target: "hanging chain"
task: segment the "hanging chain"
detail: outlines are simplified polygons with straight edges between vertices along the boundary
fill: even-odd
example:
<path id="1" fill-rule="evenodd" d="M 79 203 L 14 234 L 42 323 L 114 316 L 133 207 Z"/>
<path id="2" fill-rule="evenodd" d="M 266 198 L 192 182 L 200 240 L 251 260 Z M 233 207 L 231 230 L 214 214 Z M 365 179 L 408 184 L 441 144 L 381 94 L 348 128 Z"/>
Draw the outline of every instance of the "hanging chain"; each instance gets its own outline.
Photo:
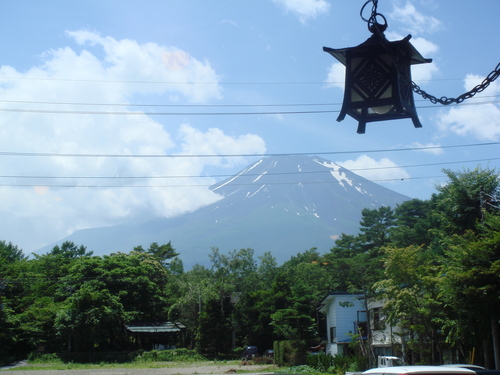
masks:
<path id="1" fill-rule="evenodd" d="M 369 31 L 373 33 L 383 33 L 387 27 L 387 20 L 382 14 L 377 12 L 378 0 L 368 0 L 361 9 L 360 14 L 361 18 L 366 22 L 367 22 Z M 369 3 L 373 3 L 370 17 L 368 19 L 363 16 L 364 11 L 366 7 Z M 377 17 L 383 18 L 384 24 L 379 24 Z"/>
<path id="2" fill-rule="evenodd" d="M 455 98 L 449 98 L 445 96 L 438 98 L 421 89 L 415 82 L 410 81 L 413 92 L 420 95 L 425 99 L 427 99 L 432 103 L 446 105 L 463 103 L 463 101 L 471 98 L 477 94 L 483 91 L 494 81 L 500 76 L 500 62 L 493 71 L 479 84 L 469 91 Z M 361 9 L 360 15 L 363 20 L 368 23 L 368 29 L 373 33 L 377 33 L 382 36 L 387 26 L 386 18 L 381 14 L 377 12 L 378 0 L 368 0 Z M 363 16 L 363 13 L 366 7 L 369 3 L 373 3 L 370 17 L 368 19 Z M 385 24 L 378 24 L 377 17 L 383 18 Z M 390 51 L 389 52 L 392 58 L 394 57 Z"/>
<path id="3" fill-rule="evenodd" d="M 500 62 L 493 71 L 483 80 L 481 84 L 477 85 L 469 91 L 461 95 L 456 98 L 449 98 L 444 96 L 440 98 L 434 96 L 429 94 L 420 88 L 416 83 L 412 81 L 412 88 L 414 92 L 420 95 L 425 99 L 429 100 L 434 104 L 438 103 L 443 105 L 456 104 L 462 103 L 463 101 L 471 98 L 477 94 L 483 91 L 494 81 L 500 76 Z"/>

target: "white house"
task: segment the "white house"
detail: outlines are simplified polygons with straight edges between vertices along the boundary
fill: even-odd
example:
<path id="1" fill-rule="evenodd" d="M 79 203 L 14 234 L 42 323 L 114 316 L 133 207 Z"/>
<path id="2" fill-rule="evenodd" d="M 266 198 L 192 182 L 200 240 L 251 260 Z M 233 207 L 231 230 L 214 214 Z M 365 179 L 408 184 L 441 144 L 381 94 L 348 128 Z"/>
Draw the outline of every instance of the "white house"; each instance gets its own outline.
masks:
<path id="1" fill-rule="evenodd" d="M 387 323 L 383 310 L 384 304 L 384 300 L 368 300 L 368 307 L 369 316 L 367 316 L 363 293 L 355 294 L 337 292 L 330 292 L 321 302 L 318 310 L 324 313 L 326 317 L 327 337 L 326 353 L 333 355 L 348 355 L 348 344 L 351 342 L 353 335 L 360 335 L 366 341 L 370 336 L 370 344 L 373 354 L 376 356 L 399 355 L 401 348 L 401 337 L 399 327 L 394 327 Z"/>
<path id="2" fill-rule="evenodd" d="M 371 337 L 371 346 L 375 356 L 389 356 L 394 355 L 401 356 L 402 340 L 401 330 L 399 326 L 394 326 L 388 323 L 386 318 L 387 318 L 383 311 L 384 306 L 386 301 L 382 300 L 376 300 L 370 299 L 368 303 Z"/>
<path id="3" fill-rule="evenodd" d="M 327 344 L 325 350 L 327 354 L 336 355 L 347 355 L 347 349 L 353 335 L 359 334 L 366 335 L 366 311 L 364 305 L 363 294 L 355 294 L 330 292 L 322 301 L 318 311 L 325 313 L 327 330 Z"/>

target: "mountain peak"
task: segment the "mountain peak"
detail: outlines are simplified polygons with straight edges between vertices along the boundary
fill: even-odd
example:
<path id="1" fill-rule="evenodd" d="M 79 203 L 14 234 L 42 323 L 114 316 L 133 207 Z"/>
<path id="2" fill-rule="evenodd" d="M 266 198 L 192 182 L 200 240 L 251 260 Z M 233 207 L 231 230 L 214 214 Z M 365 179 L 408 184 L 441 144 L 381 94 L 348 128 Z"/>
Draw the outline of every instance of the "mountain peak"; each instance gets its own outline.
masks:
<path id="1" fill-rule="evenodd" d="M 290 256 L 314 247 L 325 253 L 335 245 L 334 240 L 343 233 L 357 234 L 363 208 L 393 207 L 409 198 L 363 178 L 333 162 L 316 156 L 272 156 L 252 163 L 235 175 L 211 186 L 211 190 L 222 196 L 221 200 L 192 212 L 171 218 L 160 218 L 141 224 L 126 224 L 114 227 L 89 229 L 76 232 L 61 241 L 70 240 L 78 244 L 83 244 L 97 255 L 119 251 L 126 252 L 139 245 L 147 247 L 151 242 L 170 243 L 178 251 L 186 266 L 191 266 L 195 263 L 208 264 L 208 255 L 213 247 L 217 247 L 222 253 L 244 248 L 252 248 L 257 256 L 269 251 L 281 262 L 288 260 Z"/>

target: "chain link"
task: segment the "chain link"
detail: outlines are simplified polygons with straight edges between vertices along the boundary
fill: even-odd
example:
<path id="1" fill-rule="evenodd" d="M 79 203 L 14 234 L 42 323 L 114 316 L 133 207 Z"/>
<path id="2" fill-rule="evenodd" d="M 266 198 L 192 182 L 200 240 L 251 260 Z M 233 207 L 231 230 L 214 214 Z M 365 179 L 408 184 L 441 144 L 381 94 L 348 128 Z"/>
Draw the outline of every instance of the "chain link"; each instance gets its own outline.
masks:
<path id="1" fill-rule="evenodd" d="M 425 99 L 429 100 L 434 104 L 440 104 L 444 105 L 457 104 L 462 103 L 463 101 L 471 98 L 477 94 L 483 91 L 494 81 L 500 76 L 500 62 L 493 71 L 483 80 L 481 84 L 477 85 L 469 91 L 461 95 L 456 98 L 449 98 L 444 96 L 440 98 L 438 98 L 426 92 L 419 87 L 416 83 L 412 81 L 412 90 L 416 93 L 420 95 Z"/>
<path id="2" fill-rule="evenodd" d="M 455 98 L 449 98 L 445 96 L 438 98 L 421 89 L 415 82 L 411 81 L 412 91 L 428 100 L 432 103 L 446 105 L 463 103 L 463 101 L 471 98 L 477 94 L 483 91 L 494 81 L 500 76 L 500 64 L 499 62 L 495 69 L 483 80 L 481 84 L 477 85 L 471 90 Z M 371 32 L 380 34 L 382 36 L 383 31 L 387 26 L 387 22 L 384 16 L 377 12 L 378 0 L 368 0 L 361 9 L 360 15 L 363 20 L 368 23 L 368 27 Z M 364 10 L 369 3 L 372 3 L 371 17 L 367 19 L 363 15 Z M 383 18 L 385 25 L 381 25 L 384 29 L 379 29 L 373 26 L 378 24 L 377 19 L 377 15 Z M 388 52 L 393 60 L 395 57 L 388 47 Z M 383 41 L 386 38 L 382 38 Z M 400 64 L 394 64 L 397 66 Z"/>

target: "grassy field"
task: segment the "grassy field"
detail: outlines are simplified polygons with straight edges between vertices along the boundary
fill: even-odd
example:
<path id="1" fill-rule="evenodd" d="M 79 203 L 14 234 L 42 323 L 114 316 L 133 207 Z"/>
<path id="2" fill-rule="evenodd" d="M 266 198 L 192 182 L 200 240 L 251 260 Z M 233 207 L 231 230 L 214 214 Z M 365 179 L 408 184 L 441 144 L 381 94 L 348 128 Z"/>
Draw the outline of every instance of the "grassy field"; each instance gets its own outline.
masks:
<path id="1" fill-rule="evenodd" d="M 61 361 L 54 360 L 50 361 L 45 360 L 43 361 L 30 361 L 22 366 L 11 369 L 10 371 L 50 370 L 88 370 L 111 369 L 136 369 L 155 368 L 172 369 L 172 373 L 179 374 L 204 374 L 225 372 L 229 370 L 234 370 L 238 373 L 258 372 L 260 373 L 269 372 L 273 372 L 278 369 L 272 364 L 255 365 L 250 363 L 244 364 L 240 361 L 181 361 L 177 362 L 165 361 L 137 361 L 126 363 L 101 363 L 97 364 L 79 363 L 65 363 Z"/>

